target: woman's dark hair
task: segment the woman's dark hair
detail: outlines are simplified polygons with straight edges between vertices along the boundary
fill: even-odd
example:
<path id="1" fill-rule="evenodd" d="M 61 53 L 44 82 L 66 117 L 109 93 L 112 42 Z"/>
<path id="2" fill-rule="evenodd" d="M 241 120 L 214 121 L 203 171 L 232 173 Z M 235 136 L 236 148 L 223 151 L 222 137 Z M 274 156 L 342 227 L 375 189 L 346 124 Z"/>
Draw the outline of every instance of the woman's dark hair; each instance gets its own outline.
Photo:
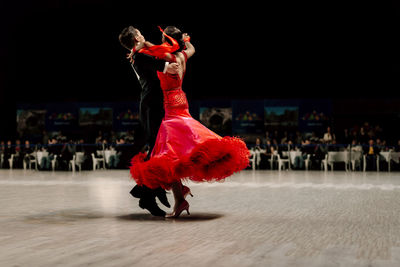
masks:
<path id="1" fill-rule="evenodd" d="M 178 43 L 180 47 L 176 52 L 178 52 L 184 49 L 185 45 L 183 41 L 183 35 L 181 31 L 177 27 L 173 26 L 168 26 L 164 29 L 164 33 L 175 39 Z M 164 39 L 168 42 L 168 43 L 172 45 L 171 41 L 167 38 Z"/>
<path id="2" fill-rule="evenodd" d="M 119 40 L 122 46 L 130 50 L 135 46 L 135 39 L 134 39 L 137 34 L 137 29 L 132 26 L 131 26 L 124 28 L 119 35 Z"/>

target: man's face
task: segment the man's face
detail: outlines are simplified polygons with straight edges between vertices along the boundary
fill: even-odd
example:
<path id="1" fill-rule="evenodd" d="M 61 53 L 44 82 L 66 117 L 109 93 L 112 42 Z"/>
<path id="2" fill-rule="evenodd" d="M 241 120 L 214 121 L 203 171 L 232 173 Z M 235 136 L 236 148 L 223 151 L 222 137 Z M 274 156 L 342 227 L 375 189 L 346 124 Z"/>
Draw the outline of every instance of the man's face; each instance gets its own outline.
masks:
<path id="1" fill-rule="evenodd" d="M 135 40 L 138 42 L 145 42 L 145 38 L 144 37 L 138 29 L 136 33 Z"/>

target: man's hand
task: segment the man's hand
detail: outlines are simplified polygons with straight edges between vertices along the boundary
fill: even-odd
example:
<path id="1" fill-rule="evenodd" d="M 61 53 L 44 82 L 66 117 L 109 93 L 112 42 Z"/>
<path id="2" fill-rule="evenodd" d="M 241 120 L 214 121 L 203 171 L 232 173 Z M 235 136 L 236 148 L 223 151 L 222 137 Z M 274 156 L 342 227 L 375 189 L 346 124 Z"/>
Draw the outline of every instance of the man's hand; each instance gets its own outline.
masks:
<path id="1" fill-rule="evenodd" d="M 168 64 L 166 68 L 166 72 L 172 74 L 177 74 L 179 70 L 179 63 L 172 63 Z"/>
<path id="2" fill-rule="evenodd" d="M 127 59 L 131 62 L 129 63 L 133 63 L 134 59 L 133 61 L 133 55 L 138 51 L 143 48 L 144 48 L 145 44 L 145 40 L 144 42 L 137 42 L 135 47 L 131 51 L 128 55 L 127 53 Z"/>

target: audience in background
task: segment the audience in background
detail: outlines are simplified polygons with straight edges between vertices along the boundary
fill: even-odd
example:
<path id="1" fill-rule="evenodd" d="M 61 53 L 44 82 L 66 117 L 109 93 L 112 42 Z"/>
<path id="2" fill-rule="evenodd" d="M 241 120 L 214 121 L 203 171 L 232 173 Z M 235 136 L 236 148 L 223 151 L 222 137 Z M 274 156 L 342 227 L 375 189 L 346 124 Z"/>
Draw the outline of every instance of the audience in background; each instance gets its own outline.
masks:
<path id="1" fill-rule="evenodd" d="M 368 170 L 376 170 L 376 163 L 379 158 L 379 152 L 392 151 L 400 152 L 400 140 L 395 143 L 388 143 L 385 137 L 385 133 L 379 125 L 372 126 L 367 122 L 358 127 L 357 125 L 340 130 L 338 136 L 332 131 L 332 127 L 328 126 L 323 134 L 319 134 L 315 131 L 308 133 L 297 130 L 290 131 L 286 128 L 281 131 L 274 129 L 269 129 L 265 134 L 254 139 L 255 143 L 248 143 L 250 149 L 257 162 L 257 167 L 261 169 L 269 168 L 270 164 L 266 164 L 273 158 L 274 153 L 279 153 L 281 158 L 287 158 L 287 151 L 301 151 L 301 155 L 294 158 L 293 164 L 295 169 L 304 169 L 304 162 L 309 156 L 312 169 L 320 169 L 321 163 L 329 151 L 361 151 L 366 158 Z M 10 168 L 9 159 L 13 158 L 13 168 L 23 168 L 23 161 L 27 167 L 30 160 L 34 158 L 34 151 L 47 151 L 48 155 L 41 158 L 38 169 L 45 170 L 52 170 L 52 161 L 54 161 L 56 170 L 68 170 L 70 162 L 76 152 L 84 152 L 82 169 L 92 169 L 92 152 L 95 157 L 104 157 L 103 150 L 115 150 L 115 156 L 112 152 L 108 163 L 108 168 L 128 168 L 132 156 L 129 145 L 134 144 L 134 131 L 120 133 L 99 131 L 96 136 L 83 138 L 69 139 L 62 133 L 48 133 L 44 130 L 40 139 L 44 143 L 31 145 L 30 140 L 25 140 L 25 145 L 21 145 L 21 141 L 17 139 L 13 142 L 9 139 L 5 144 L 4 140 L 0 141 L 0 168 Z"/>

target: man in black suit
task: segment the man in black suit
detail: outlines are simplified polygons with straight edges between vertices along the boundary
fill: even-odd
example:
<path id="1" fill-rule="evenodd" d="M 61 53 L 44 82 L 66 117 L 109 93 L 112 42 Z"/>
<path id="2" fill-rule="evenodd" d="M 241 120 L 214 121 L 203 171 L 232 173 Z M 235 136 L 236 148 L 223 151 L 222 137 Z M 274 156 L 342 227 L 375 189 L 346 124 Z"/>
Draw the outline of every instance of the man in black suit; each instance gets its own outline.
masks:
<path id="1" fill-rule="evenodd" d="M 132 67 L 138 79 L 142 89 L 141 94 L 139 112 L 140 114 L 141 128 L 135 131 L 135 142 L 132 149 L 134 154 L 140 153 L 147 144 L 151 152 L 156 140 L 157 134 L 164 114 L 163 103 L 163 96 L 159 80 L 157 76 L 157 71 L 163 71 L 166 66 L 165 61 L 142 53 L 133 53 L 132 62 Z M 156 196 L 165 206 L 170 207 L 167 199 L 165 190 L 160 187 L 154 190 L 150 189 L 145 186 L 140 186 L 136 185 L 131 191 L 132 196 L 140 199 L 139 206 L 150 211 L 152 215 L 159 216 L 165 216 L 165 212 L 159 208 L 155 200 Z M 131 51 L 137 49 L 144 45 L 145 39 L 138 29 L 132 26 L 123 29 L 119 37 L 121 45 Z"/>
<path id="2" fill-rule="evenodd" d="M 379 159 L 379 155 L 380 151 L 379 147 L 375 144 L 373 139 L 370 139 L 367 146 L 366 144 L 364 147 L 364 154 L 366 157 L 366 163 L 369 170 L 375 170 L 377 167 L 377 159 Z"/>

